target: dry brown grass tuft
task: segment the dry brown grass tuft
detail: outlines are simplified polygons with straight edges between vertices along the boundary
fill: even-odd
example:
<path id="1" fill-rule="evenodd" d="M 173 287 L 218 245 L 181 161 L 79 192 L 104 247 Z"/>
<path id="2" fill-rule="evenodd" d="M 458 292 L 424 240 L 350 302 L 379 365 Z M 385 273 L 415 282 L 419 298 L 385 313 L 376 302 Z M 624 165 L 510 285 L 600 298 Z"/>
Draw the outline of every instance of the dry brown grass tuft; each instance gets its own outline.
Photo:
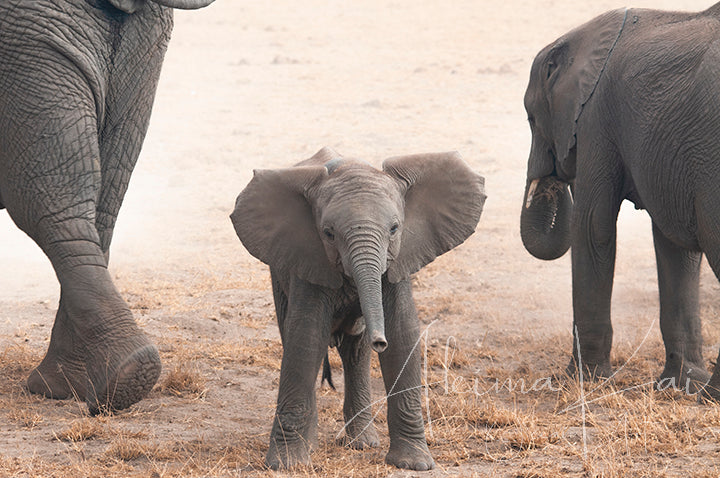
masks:
<path id="1" fill-rule="evenodd" d="M 191 366 L 185 365 L 175 365 L 165 376 L 158 387 L 161 392 L 178 397 L 182 397 L 201 400 L 204 399 L 208 391 L 205 378 L 200 373 L 200 372 Z"/>
<path id="2" fill-rule="evenodd" d="M 86 417 L 73 421 L 69 428 L 55 434 L 57 440 L 69 442 L 80 442 L 93 439 L 106 437 L 108 435 L 107 428 L 107 419 L 103 418 L 88 418 Z"/>
<path id="3" fill-rule="evenodd" d="M 34 428 L 43 421 L 43 417 L 34 410 L 26 408 L 12 408 L 8 414 L 8 419 L 18 423 L 25 428 L 32 429 Z"/>
<path id="4" fill-rule="evenodd" d="M 282 346 L 278 341 L 265 339 L 249 340 L 239 336 L 236 341 L 228 342 L 210 342 L 199 346 L 197 342 L 179 338 L 161 341 L 162 361 L 186 365 L 190 363 L 205 363 L 215 367 L 244 365 L 254 367 L 261 367 L 279 372 L 282 355 Z"/>
<path id="5" fill-rule="evenodd" d="M 42 356 L 40 352 L 23 343 L 10 345 L 0 352 L 0 393 L 10 393 L 11 387 L 15 387 L 18 382 L 24 381 L 35 366 L 40 363 Z"/>
<path id="6" fill-rule="evenodd" d="M 136 438 L 121 435 L 121 436 L 113 440 L 107 448 L 104 453 L 106 457 L 123 461 L 130 461 L 142 457 L 151 457 L 156 453 L 157 445 L 147 443 Z"/>

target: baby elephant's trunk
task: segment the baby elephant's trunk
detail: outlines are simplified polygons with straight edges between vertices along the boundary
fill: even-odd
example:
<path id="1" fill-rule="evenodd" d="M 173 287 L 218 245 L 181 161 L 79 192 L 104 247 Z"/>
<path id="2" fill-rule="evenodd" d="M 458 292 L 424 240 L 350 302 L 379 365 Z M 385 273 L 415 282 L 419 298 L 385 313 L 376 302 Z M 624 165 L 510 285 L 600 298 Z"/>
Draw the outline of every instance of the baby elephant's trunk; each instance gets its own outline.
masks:
<path id="1" fill-rule="evenodd" d="M 365 320 L 366 328 L 366 333 L 371 346 L 376 352 L 381 353 L 386 349 L 388 344 L 385 337 L 384 314 L 382 304 L 382 289 L 380 275 L 370 276 L 361 273 L 359 278 L 356 273 L 356 283 L 358 290 L 361 308 Z"/>
<path id="2" fill-rule="evenodd" d="M 357 287 L 362 313 L 364 317 L 366 326 L 366 333 L 371 346 L 376 352 L 381 353 L 387 348 L 388 344 L 385 337 L 384 316 L 382 301 L 382 291 L 381 274 L 384 269 L 381 265 L 381 259 L 378 251 L 359 250 L 351 254 L 353 276 Z"/>

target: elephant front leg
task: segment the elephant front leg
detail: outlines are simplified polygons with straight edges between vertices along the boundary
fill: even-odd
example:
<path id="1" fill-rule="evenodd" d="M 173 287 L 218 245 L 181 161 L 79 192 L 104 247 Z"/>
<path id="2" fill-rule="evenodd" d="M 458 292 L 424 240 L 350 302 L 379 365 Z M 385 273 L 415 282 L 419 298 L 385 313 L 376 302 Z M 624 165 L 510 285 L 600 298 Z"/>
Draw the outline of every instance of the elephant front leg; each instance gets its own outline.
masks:
<path id="1" fill-rule="evenodd" d="M 265 460 L 268 467 L 275 470 L 282 468 L 290 468 L 297 465 L 310 465 L 310 452 L 317 446 L 318 439 L 317 434 L 318 421 L 315 388 L 318 372 L 329 343 L 330 335 L 330 313 L 317 292 L 316 287 L 297 279 L 294 283 L 285 308 L 279 309 L 277 313 L 284 313 L 284 317 L 278 317 L 283 345 L 283 354 L 276 411 L 271 432 L 269 448 Z"/>
<path id="2" fill-rule="evenodd" d="M 666 363 L 657 385 L 658 389 L 676 388 L 695 393 L 706 384 L 710 377 L 703 366 L 701 322 L 699 316 L 699 277 L 702 254 L 681 248 L 669 241 L 653 222 L 653 233 L 657 263 L 660 304 L 660 324 L 666 351 Z"/>
<path id="3" fill-rule="evenodd" d="M 371 352 L 365 332 L 359 335 L 343 335 L 342 340 L 338 347 L 342 360 L 345 379 L 345 394 L 343 412 L 345 423 L 345 435 L 341 440 L 342 444 L 357 449 L 362 449 L 379 446 L 379 438 L 372 421 L 370 382 L 370 366 Z"/>
<path id="4" fill-rule="evenodd" d="M 421 377 L 421 365 L 419 323 L 408 279 L 392 285 L 385 279 L 383 283 L 383 303 L 386 320 L 386 336 L 389 347 L 379 355 L 383 378 L 387 395 L 387 417 L 390 440 L 390 449 L 385 459 L 386 463 L 399 467 L 422 471 L 434 468 L 434 462 L 426 442 L 422 412 Z"/>
<path id="5" fill-rule="evenodd" d="M 578 365 L 582 363 L 582 372 L 592 377 L 607 377 L 611 375 L 610 354 L 613 334 L 610 314 L 616 247 L 616 221 L 620 202 L 607 193 L 600 193 L 593 197 L 582 194 L 582 189 L 578 183 L 579 192 L 573 213 L 572 264 L 573 308 L 574 313 L 573 328 L 573 356 L 568 367 L 568 373 L 572 375 L 578 372 Z"/>

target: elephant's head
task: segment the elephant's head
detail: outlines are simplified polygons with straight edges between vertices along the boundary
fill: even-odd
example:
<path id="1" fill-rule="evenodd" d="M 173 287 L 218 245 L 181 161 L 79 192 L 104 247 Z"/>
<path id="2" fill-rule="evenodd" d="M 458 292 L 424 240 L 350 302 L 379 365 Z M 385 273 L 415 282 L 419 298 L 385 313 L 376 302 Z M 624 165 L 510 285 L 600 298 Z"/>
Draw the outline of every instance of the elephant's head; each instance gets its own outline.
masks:
<path id="1" fill-rule="evenodd" d="M 183 9 L 198 9 L 210 5 L 215 0 L 109 0 L 111 4 L 120 10 L 127 13 L 133 13 L 141 8 L 148 1 L 161 5 L 174 8 Z"/>
<path id="2" fill-rule="evenodd" d="M 231 218 L 239 238 L 251 254 L 272 267 L 275 272 L 284 276 L 293 275 L 317 285 L 337 289 L 348 279 L 357 287 L 361 307 L 372 348 L 380 353 L 386 346 L 382 300 L 382 275 L 394 284 L 405 279 L 438 256 L 458 245 L 473 233 L 479 219 L 485 199 L 483 178 L 470 170 L 457 153 L 446 153 L 406 156 L 386 159 L 382 172 L 361 161 L 341 158 L 326 147 L 305 163 L 315 164 L 275 170 L 255 170 L 253 179 L 238 197 Z"/>
<path id="3" fill-rule="evenodd" d="M 602 15 L 570 32 L 542 50 L 534 60 L 524 100 L 532 135 L 532 144 L 528 163 L 527 178 L 521 218 L 521 236 L 526 249 L 537 258 L 551 260 L 562 256 L 570 246 L 570 222 L 572 203 L 570 187 L 576 175 L 577 125 L 584 108 L 594 93 L 626 21 L 626 9 L 620 9 Z"/>

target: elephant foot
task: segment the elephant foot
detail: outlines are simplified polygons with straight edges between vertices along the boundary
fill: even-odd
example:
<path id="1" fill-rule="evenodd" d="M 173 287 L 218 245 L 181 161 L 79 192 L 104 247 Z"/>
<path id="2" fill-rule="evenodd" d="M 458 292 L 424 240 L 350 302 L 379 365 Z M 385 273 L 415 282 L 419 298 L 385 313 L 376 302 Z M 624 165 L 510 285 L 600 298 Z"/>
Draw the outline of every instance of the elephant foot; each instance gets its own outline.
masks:
<path id="1" fill-rule="evenodd" d="M 86 394 L 87 377 L 85 363 L 85 348 L 83 343 L 79 340 L 72 327 L 61 301 L 58 309 L 47 352 L 41 363 L 31 373 L 27 380 L 27 386 L 30 392 L 43 395 L 53 399 L 65 399 L 74 398 L 78 400 L 85 400 Z"/>
<path id="2" fill-rule="evenodd" d="M 720 385 L 708 383 L 703 388 L 699 390 L 697 399 L 699 404 L 710 403 L 720 403 Z"/>
<path id="3" fill-rule="evenodd" d="M 338 440 L 338 444 L 342 446 L 346 446 L 354 449 L 361 450 L 380 446 L 379 437 L 372 423 L 368 423 L 366 427 L 361 428 L 360 431 L 352 431 L 346 428 L 346 435 Z"/>
<path id="4" fill-rule="evenodd" d="M 268 468 L 275 470 L 311 464 L 310 454 L 318 445 L 318 423 L 317 410 L 314 395 L 311 400 L 290 406 L 284 410 L 276 412 L 270 439 L 270 445 L 264 462 Z"/>
<path id="5" fill-rule="evenodd" d="M 710 379 L 710 374 L 700 365 L 692 363 L 688 361 L 674 360 L 671 353 L 670 357 L 667 361 L 664 370 L 655 385 L 655 388 L 660 391 L 671 389 L 684 391 L 688 394 L 693 394 L 697 393 L 703 389 Z"/>
<path id="6" fill-rule="evenodd" d="M 291 443 L 274 439 L 271 439 L 270 447 L 265 458 L 265 463 L 267 467 L 273 470 L 288 469 L 298 466 L 307 466 L 311 465 L 311 461 L 310 457 L 311 447 L 309 443 L 303 440 L 298 440 Z"/>
<path id="7" fill-rule="evenodd" d="M 434 461 L 430 453 L 425 439 L 409 441 L 401 439 L 399 440 L 391 440 L 391 444 L 390 449 L 385 458 L 385 463 L 404 469 L 410 469 L 418 471 L 426 471 L 434 468 Z"/>
<path id="8" fill-rule="evenodd" d="M 597 380 L 610 377 L 612 374 L 612 367 L 608 359 L 597 363 L 583 361 L 583 379 L 588 380 Z M 568 377 L 578 376 L 578 371 L 577 362 L 575 358 L 571 358 L 570 362 L 565 370 Z"/>
<path id="9" fill-rule="evenodd" d="M 78 400 L 85 400 L 86 393 L 87 376 L 83 360 L 58 358 L 48 353 L 39 366 L 32 371 L 27 380 L 27 386 L 30 392 L 42 395 L 52 399 L 65 399 L 74 398 Z"/>
<path id="10" fill-rule="evenodd" d="M 113 343 L 109 344 L 112 348 L 97 349 L 93 355 L 89 354 L 87 361 L 88 382 L 86 400 L 91 415 L 95 415 L 124 409 L 141 400 L 149 393 L 159 377 L 161 369 L 161 365 L 158 350 L 143 333 L 132 339 L 126 340 L 122 343 Z"/>
<path id="11" fill-rule="evenodd" d="M 707 383 L 698 393 L 698 402 L 701 403 L 715 402 L 716 403 L 720 402 L 720 371 L 718 370 L 720 366 L 716 363 L 714 372 Z"/>

